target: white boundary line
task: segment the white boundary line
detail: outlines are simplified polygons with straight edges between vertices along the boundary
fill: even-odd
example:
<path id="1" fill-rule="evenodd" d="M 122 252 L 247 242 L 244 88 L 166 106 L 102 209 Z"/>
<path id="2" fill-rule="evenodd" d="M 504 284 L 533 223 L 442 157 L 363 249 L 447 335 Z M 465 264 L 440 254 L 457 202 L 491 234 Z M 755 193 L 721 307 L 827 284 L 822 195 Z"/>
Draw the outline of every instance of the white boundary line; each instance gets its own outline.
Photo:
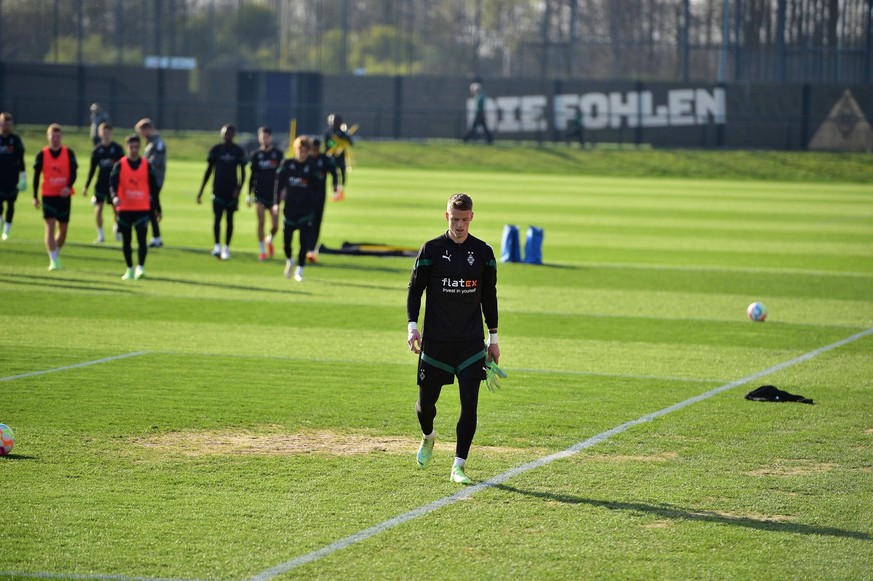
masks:
<path id="1" fill-rule="evenodd" d="M 315 561 L 358 543 L 401 524 L 408 522 L 469 497 L 476 493 L 499 484 L 531 470 L 544 466 L 556 460 L 569 457 L 582 450 L 589 448 L 633 427 L 678 410 L 726 391 L 808 360 L 828 351 L 832 350 L 873 334 L 873 327 L 839 341 L 770 367 L 748 376 L 728 383 L 699 395 L 625 423 L 578 443 L 562 451 L 546 456 L 516 467 L 485 481 L 465 488 L 458 492 L 404 513 L 346 537 L 309 553 L 267 569 L 252 577 L 250 581 L 265 581 L 305 564 Z"/>
<path id="2" fill-rule="evenodd" d="M 100 359 L 44 370 L 37 371 L 16 375 L 4 377 L 0 378 L 0 381 L 8 381 L 51 373 L 55 372 L 84 367 L 126 358 L 143 355 L 149 353 L 146 351 L 138 351 Z"/>

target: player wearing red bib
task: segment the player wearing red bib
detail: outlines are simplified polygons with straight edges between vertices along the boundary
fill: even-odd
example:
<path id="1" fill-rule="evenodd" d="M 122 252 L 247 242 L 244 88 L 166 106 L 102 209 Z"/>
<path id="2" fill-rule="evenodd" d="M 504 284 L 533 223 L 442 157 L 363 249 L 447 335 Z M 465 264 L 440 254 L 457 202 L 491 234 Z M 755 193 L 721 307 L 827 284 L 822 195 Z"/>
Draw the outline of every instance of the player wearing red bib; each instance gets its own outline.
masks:
<path id="1" fill-rule="evenodd" d="M 130 135 L 126 141 L 128 154 L 117 162 L 113 168 L 110 177 L 110 186 L 114 204 L 118 214 L 118 229 L 122 236 L 122 249 L 127 268 L 121 280 L 141 279 L 145 275 L 144 268 L 148 247 L 146 239 L 152 208 L 160 208 L 159 197 L 160 189 L 155 172 L 146 159 L 140 156 L 141 141 L 139 135 Z M 134 271 L 132 256 L 132 236 L 135 229 L 138 245 L 138 263 Z"/>
<path id="2" fill-rule="evenodd" d="M 74 193 L 73 186 L 77 176 L 77 162 L 74 152 L 62 144 L 63 129 L 59 124 L 53 123 L 47 129 L 48 146 L 44 148 L 37 154 L 34 165 L 33 198 L 34 207 L 38 209 L 42 208 L 45 225 L 45 244 L 50 260 L 49 270 L 61 270 L 60 252 L 66 240 L 71 208 L 71 197 Z M 42 175 L 42 202 L 40 202 L 40 179 Z"/>

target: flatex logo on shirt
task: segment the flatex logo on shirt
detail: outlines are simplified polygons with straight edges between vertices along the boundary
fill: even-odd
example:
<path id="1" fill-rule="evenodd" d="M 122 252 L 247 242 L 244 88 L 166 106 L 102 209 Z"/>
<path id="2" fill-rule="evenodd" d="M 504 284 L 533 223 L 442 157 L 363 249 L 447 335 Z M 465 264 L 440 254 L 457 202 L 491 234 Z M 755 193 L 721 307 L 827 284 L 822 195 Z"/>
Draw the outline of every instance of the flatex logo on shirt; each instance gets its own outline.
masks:
<path id="1" fill-rule="evenodd" d="M 475 293 L 477 289 L 478 283 L 478 279 L 448 278 L 442 278 L 442 292 L 452 294 L 462 294 Z"/>

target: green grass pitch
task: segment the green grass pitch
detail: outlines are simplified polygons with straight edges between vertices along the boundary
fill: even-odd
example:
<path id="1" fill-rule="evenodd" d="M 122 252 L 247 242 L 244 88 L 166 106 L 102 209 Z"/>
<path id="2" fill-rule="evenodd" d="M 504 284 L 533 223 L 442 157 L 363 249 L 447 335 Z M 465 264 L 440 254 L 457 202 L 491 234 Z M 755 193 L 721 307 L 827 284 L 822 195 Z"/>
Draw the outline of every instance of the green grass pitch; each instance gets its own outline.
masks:
<path id="1" fill-rule="evenodd" d="M 16 430 L 14 454 L 0 459 L 0 577 L 246 579 L 459 491 L 448 479 L 458 408 L 456 387 L 445 387 L 436 422 L 439 439 L 431 467 L 416 469 L 415 361 L 405 344 L 405 294 L 412 259 L 323 256 L 300 284 L 283 278 L 281 259 L 258 263 L 253 209 L 239 212 L 230 261 L 211 258 L 211 207 L 193 203 L 205 164 L 172 160 L 163 205 L 165 248 L 150 251 L 143 282 L 122 282 L 123 258 L 116 242 L 96 247 L 91 205 L 76 195 L 62 272 L 48 272 L 41 216 L 21 195 L 10 240 L 0 243 L 0 421 Z M 353 171 L 346 201 L 328 204 L 322 241 L 335 248 L 345 240 L 415 246 L 444 230 L 443 204 L 451 192 L 468 191 L 476 202 L 472 232 L 498 248 L 504 223 L 545 228 L 544 265 L 499 264 L 501 366 L 510 374 L 498 393 L 481 392 L 479 424 L 467 471 L 479 483 L 623 424 L 873 328 L 873 191 L 869 183 L 708 180 L 366 167 Z M 562 579 L 869 579 L 873 562 L 873 335 L 868 335 L 615 435 L 597 444 L 285 572 L 281 578 L 365 579 L 493 578 Z M 753 403 L 742 395 L 764 382 L 815 399 L 816 405 Z M 763 324 L 749 322 L 744 308 L 759 299 L 771 310 Z"/>

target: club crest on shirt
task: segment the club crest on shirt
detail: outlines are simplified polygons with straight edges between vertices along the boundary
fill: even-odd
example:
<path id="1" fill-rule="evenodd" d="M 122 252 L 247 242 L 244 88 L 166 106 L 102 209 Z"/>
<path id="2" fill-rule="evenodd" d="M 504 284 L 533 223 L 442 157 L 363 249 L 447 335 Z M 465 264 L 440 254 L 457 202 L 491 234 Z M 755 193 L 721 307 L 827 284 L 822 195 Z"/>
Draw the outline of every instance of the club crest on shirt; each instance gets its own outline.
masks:
<path id="1" fill-rule="evenodd" d="M 469 251 L 468 254 L 467 261 L 470 266 L 474 265 L 475 260 L 473 251 Z"/>

